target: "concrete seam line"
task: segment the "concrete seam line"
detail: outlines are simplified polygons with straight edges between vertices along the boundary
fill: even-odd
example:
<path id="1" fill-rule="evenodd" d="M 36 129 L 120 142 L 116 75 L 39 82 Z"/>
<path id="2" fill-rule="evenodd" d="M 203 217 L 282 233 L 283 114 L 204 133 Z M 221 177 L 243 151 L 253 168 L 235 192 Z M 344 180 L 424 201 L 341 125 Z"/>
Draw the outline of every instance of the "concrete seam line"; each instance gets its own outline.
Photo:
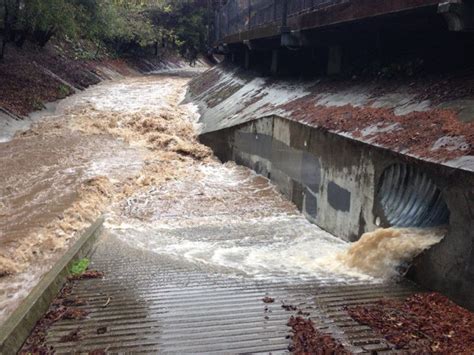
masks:
<path id="1" fill-rule="evenodd" d="M 51 302 L 58 293 L 64 284 L 69 273 L 69 267 L 75 260 L 84 256 L 90 251 L 98 235 L 101 227 L 104 221 L 104 217 L 100 217 L 86 229 L 76 233 L 81 236 L 71 247 L 53 266 L 50 271 L 46 273 L 28 295 L 8 318 L 0 328 L 0 354 L 14 354 L 20 349 L 24 342 L 30 334 L 37 322 L 44 314 L 47 310 Z"/>

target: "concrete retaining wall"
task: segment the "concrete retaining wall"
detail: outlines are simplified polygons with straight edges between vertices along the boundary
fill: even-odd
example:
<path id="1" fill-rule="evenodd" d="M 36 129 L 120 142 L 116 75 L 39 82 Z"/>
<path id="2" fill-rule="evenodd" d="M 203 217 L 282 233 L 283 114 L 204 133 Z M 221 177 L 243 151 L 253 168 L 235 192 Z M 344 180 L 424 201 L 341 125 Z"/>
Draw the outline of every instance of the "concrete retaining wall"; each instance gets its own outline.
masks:
<path id="1" fill-rule="evenodd" d="M 404 217 L 397 220 L 397 226 L 416 226 L 437 225 L 449 221 L 449 232 L 445 239 L 438 245 L 418 257 L 409 273 L 410 277 L 425 287 L 443 292 L 465 306 L 474 309 L 474 244 L 473 240 L 474 214 L 474 174 L 468 172 L 415 159 L 276 116 L 272 116 L 245 123 L 237 126 L 203 134 L 201 140 L 213 149 L 216 155 L 223 161 L 233 160 L 271 179 L 286 196 L 295 203 L 308 219 L 337 236 L 349 241 L 355 241 L 365 232 L 393 225 L 390 215 L 397 214 Z M 399 181 L 395 190 L 387 187 L 394 184 L 389 178 Z"/>
<path id="2" fill-rule="evenodd" d="M 88 228 L 78 232 L 78 239 L 60 259 L 55 264 L 50 271 L 43 276 L 39 282 L 17 308 L 0 327 L 0 355 L 7 355 L 17 353 L 36 325 L 37 321 L 41 319 L 48 309 L 51 303 L 63 286 L 67 278 L 70 274 L 70 268 L 75 261 L 85 256 L 89 253 L 100 233 L 104 218 L 100 217 Z"/>

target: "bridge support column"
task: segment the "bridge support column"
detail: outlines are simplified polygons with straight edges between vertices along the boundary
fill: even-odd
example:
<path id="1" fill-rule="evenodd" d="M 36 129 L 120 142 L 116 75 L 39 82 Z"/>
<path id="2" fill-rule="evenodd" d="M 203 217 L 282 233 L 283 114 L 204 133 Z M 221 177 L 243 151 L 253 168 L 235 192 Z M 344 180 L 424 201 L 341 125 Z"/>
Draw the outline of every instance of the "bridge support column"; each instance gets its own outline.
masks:
<path id="1" fill-rule="evenodd" d="M 447 22 L 450 31 L 474 31 L 474 5 L 470 2 L 466 1 L 452 0 L 446 0 L 448 1 L 441 2 L 438 7 L 438 13 L 443 15 Z"/>
<path id="2" fill-rule="evenodd" d="M 329 47 L 328 59 L 327 72 L 328 75 L 336 75 L 341 73 L 342 71 L 342 47 L 338 45 L 339 46 L 333 46 Z"/>
<path id="3" fill-rule="evenodd" d="M 248 49 L 246 49 L 245 52 L 244 65 L 245 69 L 250 69 L 251 61 L 251 57 L 250 50 Z"/>
<path id="4" fill-rule="evenodd" d="M 280 54 L 278 49 L 273 49 L 275 50 L 272 50 L 271 69 L 271 74 L 273 75 L 277 75 L 279 71 L 280 59 Z"/>

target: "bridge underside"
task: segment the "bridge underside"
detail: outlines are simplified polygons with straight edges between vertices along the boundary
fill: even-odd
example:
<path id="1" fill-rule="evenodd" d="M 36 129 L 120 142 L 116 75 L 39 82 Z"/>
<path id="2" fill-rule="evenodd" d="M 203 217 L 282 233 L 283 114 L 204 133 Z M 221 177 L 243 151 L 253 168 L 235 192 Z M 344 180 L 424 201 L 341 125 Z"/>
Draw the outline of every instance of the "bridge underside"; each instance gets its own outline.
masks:
<path id="1" fill-rule="evenodd" d="M 241 28 L 237 33 L 229 33 L 217 42 L 226 44 L 239 43 L 245 41 L 280 36 L 282 32 L 297 31 L 319 30 L 340 25 L 345 25 L 366 20 L 370 20 L 391 15 L 406 15 L 414 12 L 418 14 L 430 15 L 437 14 L 439 1 L 437 0 L 408 0 L 386 1 L 363 0 L 361 1 L 345 1 L 334 5 L 321 8 L 308 9 L 305 11 L 288 16 L 286 22 L 282 24 L 282 21 L 270 21 L 257 26 L 247 25 L 247 28 Z"/>
<path id="2" fill-rule="evenodd" d="M 343 1 L 335 0 L 316 5 L 317 1 L 272 1 L 260 0 L 247 2 L 249 7 L 231 8 L 232 3 L 241 3 L 231 1 L 216 15 L 214 50 L 219 53 L 226 54 L 228 59 L 247 68 L 256 68 L 272 74 L 288 73 L 292 66 L 304 67 L 311 66 L 315 74 L 337 74 L 347 71 L 348 63 L 367 62 L 368 58 L 376 58 L 381 61 L 399 55 L 417 51 L 429 58 L 437 57 L 435 50 L 443 46 L 449 54 L 452 65 L 459 65 L 459 61 L 468 59 L 465 54 L 448 48 L 470 48 L 472 43 L 471 33 L 474 28 L 474 5 L 466 2 L 441 2 L 437 0 L 405 0 L 387 1 L 365 0 L 355 1 L 351 0 Z"/>

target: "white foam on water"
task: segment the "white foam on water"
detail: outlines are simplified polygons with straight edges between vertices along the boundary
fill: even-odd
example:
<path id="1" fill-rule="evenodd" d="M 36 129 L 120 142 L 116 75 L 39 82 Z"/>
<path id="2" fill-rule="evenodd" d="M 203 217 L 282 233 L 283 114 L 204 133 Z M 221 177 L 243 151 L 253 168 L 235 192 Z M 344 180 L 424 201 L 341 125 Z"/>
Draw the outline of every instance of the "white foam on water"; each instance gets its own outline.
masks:
<path id="1" fill-rule="evenodd" d="M 259 279 L 278 277 L 330 279 L 342 282 L 355 279 L 370 282 L 376 282 L 396 276 L 400 265 L 409 262 L 422 251 L 441 241 L 444 234 L 443 230 L 383 229 L 364 234 L 357 243 L 347 243 L 306 220 L 300 212 L 279 193 L 270 181 L 245 168 L 229 164 L 203 164 L 198 167 L 199 175 L 170 182 L 141 196 L 134 196 L 135 209 L 134 215 L 141 215 L 146 210 L 155 212 L 149 220 L 139 220 L 125 216 L 115 219 L 119 224 L 109 223 L 108 227 L 120 238 L 134 246 L 160 254 L 170 255 L 192 262 L 230 270 Z"/>
<path id="2" fill-rule="evenodd" d="M 362 280 L 374 280 L 371 276 L 350 268 L 339 269 L 335 272 L 327 268 L 323 261 L 327 258 L 346 251 L 350 245 L 300 218 L 282 217 L 256 219 L 242 223 L 237 221 L 227 220 L 206 224 L 204 230 L 155 225 L 145 226 L 127 223 L 120 225 L 106 225 L 119 238 L 133 246 L 160 254 L 171 255 L 195 263 L 203 263 L 211 266 L 234 270 L 238 273 L 242 273 L 258 279 L 265 279 L 280 276 L 307 278 L 331 278 L 343 280 L 355 278 Z M 271 226 L 277 224 L 280 228 L 274 235 L 255 236 L 251 235 L 252 225 L 258 225 L 262 228 L 255 232 L 260 233 L 266 228 L 275 231 Z M 239 229 L 249 230 L 247 236 L 239 234 Z M 299 229 L 299 235 L 295 235 L 294 229 Z M 282 229 L 286 223 L 288 228 Z"/>

